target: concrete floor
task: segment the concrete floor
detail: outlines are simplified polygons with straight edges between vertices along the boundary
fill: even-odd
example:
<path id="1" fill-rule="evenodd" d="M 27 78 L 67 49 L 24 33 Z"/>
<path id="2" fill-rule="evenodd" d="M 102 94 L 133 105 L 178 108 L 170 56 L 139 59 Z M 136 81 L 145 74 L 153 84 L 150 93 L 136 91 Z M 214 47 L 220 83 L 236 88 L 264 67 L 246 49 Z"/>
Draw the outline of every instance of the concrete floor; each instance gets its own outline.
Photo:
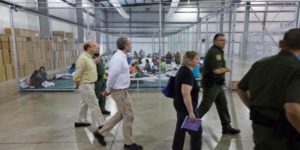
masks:
<path id="1" fill-rule="evenodd" d="M 72 93 L 18 93 L 14 81 L 6 82 L 0 84 L 0 150 L 95 150 L 122 150 L 123 144 L 122 130 L 120 125 L 115 127 L 107 138 L 109 143 L 107 147 L 103 147 L 97 143 L 92 134 L 96 127 L 74 129 L 74 122 L 77 118 L 80 96 L 78 92 Z M 131 94 L 134 104 L 135 111 L 134 134 L 136 141 L 144 146 L 145 150 L 170 150 L 175 126 L 176 118 L 171 99 L 164 98 L 161 93 L 157 92 L 132 92 Z M 242 133 L 238 136 L 223 136 L 221 133 L 221 126 L 217 112 L 214 106 L 203 119 L 203 150 L 249 150 L 253 148 L 252 131 L 247 109 L 237 97 L 236 92 L 231 95 L 227 92 L 230 113 L 232 118 L 232 125 L 241 129 Z M 116 109 L 114 101 L 108 97 L 107 105 L 107 109 L 115 113 Z M 189 150 L 189 137 L 187 134 L 185 149 Z"/>

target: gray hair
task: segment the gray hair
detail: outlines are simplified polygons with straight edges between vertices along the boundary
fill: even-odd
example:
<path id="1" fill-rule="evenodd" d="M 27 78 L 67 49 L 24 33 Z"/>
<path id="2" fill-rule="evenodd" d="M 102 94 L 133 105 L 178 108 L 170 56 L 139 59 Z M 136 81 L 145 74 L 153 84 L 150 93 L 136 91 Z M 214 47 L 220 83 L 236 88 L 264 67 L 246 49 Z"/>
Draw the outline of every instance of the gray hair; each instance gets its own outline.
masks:
<path id="1" fill-rule="evenodd" d="M 117 39 L 117 48 L 120 50 L 124 50 L 126 45 L 129 43 L 129 39 L 126 37 L 121 37 Z"/>

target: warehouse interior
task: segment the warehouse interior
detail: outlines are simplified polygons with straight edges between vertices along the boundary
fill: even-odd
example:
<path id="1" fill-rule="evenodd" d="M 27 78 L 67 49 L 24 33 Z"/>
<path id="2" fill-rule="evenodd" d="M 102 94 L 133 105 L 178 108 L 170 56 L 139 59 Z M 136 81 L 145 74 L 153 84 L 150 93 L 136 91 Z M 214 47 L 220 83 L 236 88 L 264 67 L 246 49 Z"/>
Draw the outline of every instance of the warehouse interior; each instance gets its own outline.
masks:
<path id="1" fill-rule="evenodd" d="M 249 69 L 254 62 L 264 57 L 276 54 L 280 51 L 278 44 L 286 31 L 292 28 L 300 28 L 300 1 L 296 0 L 134 0 L 0 0 L 0 137 L 0 150 L 46 150 L 50 149 L 65 150 L 84 150 L 101 149 L 118 150 L 123 148 L 122 123 L 115 127 L 107 140 L 109 146 L 103 147 L 95 141 L 92 131 L 97 127 L 92 127 L 81 129 L 75 129 L 73 125 L 77 117 L 80 95 L 78 91 L 74 90 L 74 83 L 68 70 L 76 61 L 83 50 L 84 41 L 93 40 L 100 43 L 100 50 L 106 62 L 110 59 L 116 48 L 116 40 L 122 36 L 130 37 L 133 49 L 130 55 L 135 62 L 141 57 L 141 66 L 148 59 L 162 59 L 169 53 L 174 54 L 178 53 L 182 55 L 187 51 L 197 51 L 202 59 L 213 42 L 213 36 L 217 33 L 224 33 L 227 39 L 225 53 L 227 65 L 233 70 L 226 75 L 226 95 L 233 126 L 241 129 L 241 134 L 237 136 L 221 135 L 221 127 L 215 105 L 203 119 L 203 150 L 248 150 L 253 148 L 251 122 L 249 118 L 249 111 L 239 98 L 235 91 L 236 85 Z M 154 73 L 146 74 L 142 78 L 131 77 L 130 93 L 134 104 L 135 117 L 134 126 L 134 134 L 136 141 L 142 144 L 146 150 L 167 150 L 172 149 L 172 140 L 175 127 L 176 117 L 172 101 L 161 94 L 161 90 L 167 83 L 169 74 L 180 66 L 173 64 L 156 68 L 154 66 Z M 53 79 L 53 85 L 47 85 L 38 88 L 29 86 L 30 75 L 42 66 L 46 68 L 49 78 Z M 116 106 L 112 98 L 108 97 L 106 107 L 112 114 L 116 112 Z M 185 149 L 190 149 L 189 144 L 185 144 Z M 106 120 L 111 117 L 107 115 Z M 187 138 L 186 143 L 191 139 Z"/>

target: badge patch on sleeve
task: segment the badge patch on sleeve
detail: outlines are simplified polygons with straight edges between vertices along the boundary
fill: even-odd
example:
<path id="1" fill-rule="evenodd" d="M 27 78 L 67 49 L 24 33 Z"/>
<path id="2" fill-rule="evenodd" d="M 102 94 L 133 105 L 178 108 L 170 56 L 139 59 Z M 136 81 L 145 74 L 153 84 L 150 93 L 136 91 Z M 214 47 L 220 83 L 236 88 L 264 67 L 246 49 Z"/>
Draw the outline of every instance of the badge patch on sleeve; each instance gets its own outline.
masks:
<path id="1" fill-rule="evenodd" d="M 216 60 L 221 61 L 222 60 L 222 56 L 219 54 L 217 55 L 216 56 Z"/>

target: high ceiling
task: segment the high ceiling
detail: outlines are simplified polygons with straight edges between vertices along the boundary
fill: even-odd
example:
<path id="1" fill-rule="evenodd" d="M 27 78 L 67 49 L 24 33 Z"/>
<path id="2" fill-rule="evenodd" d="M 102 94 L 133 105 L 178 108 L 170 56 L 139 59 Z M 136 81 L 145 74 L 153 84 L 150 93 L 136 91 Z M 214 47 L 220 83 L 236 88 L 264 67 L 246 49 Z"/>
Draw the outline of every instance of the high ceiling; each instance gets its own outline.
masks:
<path id="1" fill-rule="evenodd" d="M 118 0 L 120 4 L 124 7 L 139 6 L 146 6 L 158 4 L 160 0 Z M 91 2 L 97 3 L 101 3 L 103 5 L 101 6 L 112 7 L 111 3 L 110 5 L 110 0 L 88 0 Z M 192 2 L 196 3 L 198 1 L 196 0 L 180 0 L 180 3 L 183 4 L 187 2 Z M 172 1 L 173 0 L 162 0 L 162 4 L 166 5 L 170 5 Z M 210 1 L 219 1 L 221 2 L 222 0 L 207 0 Z M 204 1 L 202 0 L 197 0 L 200 1 Z M 225 1 L 227 0 L 224 0 Z"/>
<path id="2" fill-rule="evenodd" d="M 109 0 L 47 0 L 49 12 L 50 18 L 55 18 L 63 22 L 74 24 L 82 24 L 85 26 L 89 26 L 91 30 L 104 31 L 113 34 L 127 34 L 143 36 L 153 36 L 153 34 L 158 34 L 159 28 L 159 0 L 118 0 L 124 10 L 131 17 L 126 19 L 113 7 Z M 161 19 L 162 21 L 162 29 L 164 35 L 174 34 L 198 22 L 200 18 L 212 13 L 221 8 L 222 4 L 222 0 L 181 0 L 173 15 L 167 17 L 167 14 L 170 8 L 171 0 L 162 0 L 163 6 Z M 36 0 L 15 0 L 14 3 L 26 7 L 37 8 Z M 83 21 L 77 21 L 76 8 L 80 8 L 83 7 Z M 259 7 L 254 6 L 253 9 L 260 11 L 261 15 L 265 9 L 265 3 L 261 3 Z M 282 8 L 273 7 L 275 9 L 269 8 L 268 12 L 280 10 L 283 11 L 295 11 L 293 10 L 281 10 Z M 234 1 L 235 2 L 239 2 L 239 0 L 224 0 L 226 3 Z M 244 9 L 243 8 L 239 12 L 242 17 L 244 13 Z M 78 3 L 75 2 L 82 2 L 82 6 Z M 96 10 L 98 10 L 98 17 L 96 14 Z M 99 9 L 100 11 L 100 20 L 99 17 Z M 99 8 L 99 3 L 102 8 Z M 255 0 L 257 4 L 258 0 Z M 270 1 L 269 4 L 273 4 Z M 214 20 L 215 23 L 218 20 Z"/>

